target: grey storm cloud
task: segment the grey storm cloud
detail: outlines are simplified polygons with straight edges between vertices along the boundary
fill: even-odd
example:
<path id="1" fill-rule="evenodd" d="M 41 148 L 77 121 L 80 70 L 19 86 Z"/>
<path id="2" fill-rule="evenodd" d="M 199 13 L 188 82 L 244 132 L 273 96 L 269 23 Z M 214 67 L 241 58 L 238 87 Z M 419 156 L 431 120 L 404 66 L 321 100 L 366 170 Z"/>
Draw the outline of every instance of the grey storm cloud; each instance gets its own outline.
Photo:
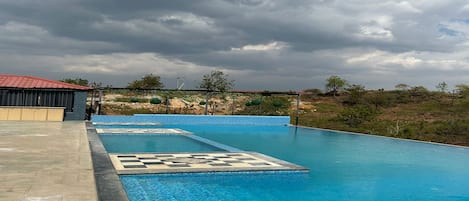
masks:
<path id="1" fill-rule="evenodd" d="M 223 1 L 203 0 L 192 2 L 179 0 L 167 1 L 140 1 L 80 0 L 68 1 L 54 0 L 32 1 L 0 1 L 0 73 L 32 74 L 54 79 L 61 79 L 65 77 L 80 77 L 118 86 L 124 86 L 129 82 L 147 73 L 156 73 L 169 83 L 180 77 L 185 77 L 188 87 L 194 87 L 196 82 L 203 74 L 215 69 L 226 71 L 237 82 L 236 87 L 242 89 L 258 89 L 299 90 L 309 88 L 322 88 L 326 77 L 337 74 L 353 83 L 363 84 L 370 88 L 390 88 L 401 82 L 413 85 L 421 85 L 431 88 L 442 80 L 454 85 L 469 80 L 469 60 L 467 56 L 469 49 L 469 5 L 465 0 L 442 1 L 438 0 L 420 0 L 416 1 L 380 0 L 227 0 Z"/>

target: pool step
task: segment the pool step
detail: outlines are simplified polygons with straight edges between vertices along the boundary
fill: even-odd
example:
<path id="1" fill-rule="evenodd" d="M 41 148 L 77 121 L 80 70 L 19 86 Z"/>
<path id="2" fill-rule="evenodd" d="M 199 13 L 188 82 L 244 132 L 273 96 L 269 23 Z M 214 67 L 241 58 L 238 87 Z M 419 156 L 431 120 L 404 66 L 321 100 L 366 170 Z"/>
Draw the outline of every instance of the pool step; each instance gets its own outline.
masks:
<path id="1" fill-rule="evenodd" d="M 109 134 L 157 134 L 183 134 L 187 135 L 192 133 L 181 129 L 165 129 L 161 128 L 151 129 L 142 129 L 138 128 L 134 129 L 125 129 L 119 128 L 115 129 L 109 128 L 105 128 L 107 129 L 96 129 L 96 132 L 100 134 L 104 133 Z"/>
<path id="2" fill-rule="evenodd" d="M 308 171 L 309 169 L 304 167 L 254 152 L 235 152 L 223 153 L 218 152 L 214 153 L 179 153 L 125 154 L 108 154 L 118 174 L 127 174 L 170 173 L 205 172 L 227 172 L 250 171 Z"/>

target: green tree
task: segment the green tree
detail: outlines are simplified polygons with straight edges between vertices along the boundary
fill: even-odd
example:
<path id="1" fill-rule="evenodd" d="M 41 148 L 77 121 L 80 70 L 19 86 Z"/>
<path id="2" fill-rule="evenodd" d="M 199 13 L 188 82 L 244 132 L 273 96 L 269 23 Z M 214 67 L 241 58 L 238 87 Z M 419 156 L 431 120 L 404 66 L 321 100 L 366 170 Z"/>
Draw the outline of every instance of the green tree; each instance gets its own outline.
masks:
<path id="1" fill-rule="evenodd" d="M 87 81 L 89 80 L 78 78 L 64 78 L 66 79 L 59 80 L 59 81 L 67 83 L 79 85 L 83 86 L 87 86 L 89 82 Z"/>
<path id="2" fill-rule="evenodd" d="M 144 76 L 139 80 L 134 80 L 133 82 L 129 83 L 127 87 L 133 89 L 160 89 L 164 87 L 164 85 L 161 81 L 160 76 L 157 76 L 152 74 L 148 74 Z"/>
<path id="3" fill-rule="evenodd" d="M 425 87 L 421 86 L 413 86 L 415 87 L 411 87 L 409 90 L 410 97 L 416 100 L 424 100 L 430 96 L 430 93 Z"/>
<path id="4" fill-rule="evenodd" d="M 330 93 L 331 93 L 335 96 L 337 95 L 338 91 L 342 90 L 347 84 L 347 81 L 337 76 L 333 75 L 326 79 L 326 90 Z"/>
<path id="5" fill-rule="evenodd" d="M 397 90 L 406 91 L 404 90 L 409 90 L 410 86 L 406 84 L 402 83 L 395 85 L 395 87 Z"/>
<path id="6" fill-rule="evenodd" d="M 209 73 L 204 75 L 201 82 L 199 83 L 198 87 L 210 91 L 215 91 L 224 92 L 230 90 L 234 85 L 234 80 L 230 80 L 228 79 L 228 75 L 224 74 L 223 72 L 218 70 L 214 70 Z"/>
<path id="7" fill-rule="evenodd" d="M 394 91 L 396 96 L 396 101 L 399 103 L 408 103 L 411 99 L 410 90 L 410 86 L 406 84 L 402 83 L 395 85 L 395 87 L 396 91 Z"/>
<path id="8" fill-rule="evenodd" d="M 366 102 L 372 105 L 373 105 L 375 110 L 378 110 L 378 107 L 382 106 L 380 107 L 391 105 L 396 97 L 390 96 L 392 95 L 388 93 L 383 90 L 379 90 L 377 91 L 369 92 L 365 98 Z"/>
<path id="9" fill-rule="evenodd" d="M 468 96 L 469 94 L 469 85 L 463 84 L 459 84 L 454 87 L 456 87 L 456 91 L 457 91 L 459 95 L 464 96 Z"/>
<path id="10" fill-rule="evenodd" d="M 436 85 L 436 87 L 440 92 L 445 93 L 447 91 L 448 87 L 448 84 L 447 86 L 446 82 L 443 81 L 443 82 L 438 83 L 438 85 Z"/>
<path id="11" fill-rule="evenodd" d="M 356 106 L 345 108 L 340 114 L 340 119 L 349 126 L 352 127 L 357 127 L 363 123 L 371 120 L 375 117 L 376 113 L 372 108 L 366 105 L 356 105 Z"/>
<path id="12" fill-rule="evenodd" d="M 351 105 L 355 105 L 360 103 L 363 102 L 363 96 L 365 95 L 366 91 L 365 92 L 365 87 L 361 85 L 354 85 L 356 84 L 352 85 L 346 89 L 349 93 L 348 97 L 345 99 L 344 103 Z"/>

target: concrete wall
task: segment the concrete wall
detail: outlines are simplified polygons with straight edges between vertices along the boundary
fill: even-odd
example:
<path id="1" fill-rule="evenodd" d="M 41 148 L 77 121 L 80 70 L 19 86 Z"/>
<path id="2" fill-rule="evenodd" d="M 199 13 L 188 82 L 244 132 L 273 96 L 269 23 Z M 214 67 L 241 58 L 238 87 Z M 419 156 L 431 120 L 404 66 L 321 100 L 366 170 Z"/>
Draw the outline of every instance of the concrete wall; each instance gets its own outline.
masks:
<path id="1" fill-rule="evenodd" d="M 84 120 L 86 115 L 86 105 L 87 91 L 75 91 L 74 94 L 74 99 L 73 112 L 66 112 L 65 115 L 65 120 Z"/>
<path id="2" fill-rule="evenodd" d="M 64 113 L 65 108 L 61 107 L 35 107 L 13 106 L 6 106 L 4 107 L 0 107 L 0 120 L 26 121 L 63 121 Z"/>

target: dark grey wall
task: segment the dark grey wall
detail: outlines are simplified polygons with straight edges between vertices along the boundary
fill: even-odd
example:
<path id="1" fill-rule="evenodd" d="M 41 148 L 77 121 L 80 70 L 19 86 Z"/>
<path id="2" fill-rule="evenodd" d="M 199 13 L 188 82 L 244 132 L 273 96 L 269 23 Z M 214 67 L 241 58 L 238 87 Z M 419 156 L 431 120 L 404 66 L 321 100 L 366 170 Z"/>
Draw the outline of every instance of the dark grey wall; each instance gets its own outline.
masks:
<path id="1" fill-rule="evenodd" d="M 62 89 L 53 90 L 55 89 L 12 89 L 0 88 L 0 106 L 28 106 L 51 107 L 66 107 L 65 112 L 72 112 L 74 99 L 74 91 L 70 90 Z"/>
<path id="2" fill-rule="evenodd" d="M 76 91 L 75 90 L 74 95 L 73 112 L 65 112 L 65 116 L 64 120 L 84 120 L 86 115 L 86 107 L 87 91 Z"/>

